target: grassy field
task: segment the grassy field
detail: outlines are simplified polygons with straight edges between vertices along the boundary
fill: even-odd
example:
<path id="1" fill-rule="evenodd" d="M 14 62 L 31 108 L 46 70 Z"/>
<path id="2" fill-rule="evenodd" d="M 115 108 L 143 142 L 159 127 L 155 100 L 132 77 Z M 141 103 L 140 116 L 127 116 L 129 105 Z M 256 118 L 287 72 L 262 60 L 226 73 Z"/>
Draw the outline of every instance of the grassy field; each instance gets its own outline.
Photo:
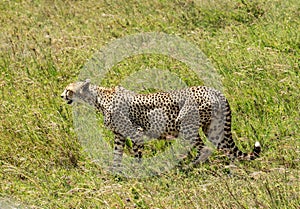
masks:
<path id="1" fill-rule="evenodd" d="M 234 0 L 168 1 L 164 0 L 142 1 L 133 0 L 105 1 L 20 0 L 16 1 L 2 0 L 0 4 L 0 55 L 0 207 L 7 208 L 3 202 L 12 202 L 30 208 L 281 208 L 300 208 L 300 118 L 299 114 L 300 64 L 300 4 L 298 0 Z M 194 44 L 205 53 L 222 78 L 224 93 L 231 104 L 233 115 L 233 135 L 239 147 L 246 152 L 250 151 L 255 141 L 260 141 L 262 145 L 262 153 L 259 159 L 249 162 L 235 162 L 230 166 L 221 153 L 215 152 L 209 161 L 187 173 L 175 169 L 163 175 L 146 179 L 123 179 L 115 178 L 94 162 L 82 148 L 73 127 L 72 107 L 65 104 L 59 96 L 67 84 L 77 80 L 80 70 L 93 54 L 113 40 L 141 32 L 161 32 L 176 35 Z M 133 72 L 147 67 L 172 70 L 179 73 L 186 70 L 186 66 L 168 58 L 148 55 L 132 57 L 123 61 L 113 68 L 104 85 L 111 86 L 119 84 L 121 79 Z M 190 85 L 202 83 L 192 77 L 181 73 L 181 77 Z"/>

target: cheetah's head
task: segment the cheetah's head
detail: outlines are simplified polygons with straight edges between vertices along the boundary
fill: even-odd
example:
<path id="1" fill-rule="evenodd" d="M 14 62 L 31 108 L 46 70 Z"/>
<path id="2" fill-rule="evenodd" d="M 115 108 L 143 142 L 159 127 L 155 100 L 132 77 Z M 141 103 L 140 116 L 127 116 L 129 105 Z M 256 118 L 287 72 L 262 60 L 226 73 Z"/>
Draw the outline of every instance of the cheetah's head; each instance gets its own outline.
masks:
<path id="1" fill-rule="evenodd" d="M 76 101 L 80 99 L 82 100 L 88 93 L 88 91 L 90 83 L 90 79 L 85 80 L 87 81 L 82 82 L 78 82 L 69 84 L 65 89 L 61 95 L 61 99 L 62 97 L 65 101 L 66 99 L 67 104 L 72 104 L 74 100 L 75 101 Z"/>

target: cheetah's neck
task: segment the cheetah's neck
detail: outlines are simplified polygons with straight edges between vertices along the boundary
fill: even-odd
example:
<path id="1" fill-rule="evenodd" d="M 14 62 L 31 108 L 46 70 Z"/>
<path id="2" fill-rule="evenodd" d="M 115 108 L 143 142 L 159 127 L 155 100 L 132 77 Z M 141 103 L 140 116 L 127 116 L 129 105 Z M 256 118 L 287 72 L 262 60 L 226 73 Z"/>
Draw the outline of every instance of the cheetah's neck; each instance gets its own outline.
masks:
<path id="1" fill-rule="evenodd" d="M 90 85 L 89 88 L 88 93 L 81 99 L 85 100 L 83 101 L 94 107 L 98 110 L 103 113 L 107 110 L 110 105 L 110 103 L 115 94 L 115 88 L 110 88 L 100 87 L 96 85 Z"/>

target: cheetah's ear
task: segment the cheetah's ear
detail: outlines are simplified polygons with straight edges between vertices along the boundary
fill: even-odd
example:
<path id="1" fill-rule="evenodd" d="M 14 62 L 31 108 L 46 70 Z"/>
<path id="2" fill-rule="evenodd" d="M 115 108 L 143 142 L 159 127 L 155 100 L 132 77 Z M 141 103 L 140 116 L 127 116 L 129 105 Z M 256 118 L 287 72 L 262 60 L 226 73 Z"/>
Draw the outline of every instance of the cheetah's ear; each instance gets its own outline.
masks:
<path id="1" fill-rule="evenodd" d="M 83 85 L 82 88 L 84 90 L 88 90 L 91 80 L 90 79 L 86 79 L 86 80 Z"/>

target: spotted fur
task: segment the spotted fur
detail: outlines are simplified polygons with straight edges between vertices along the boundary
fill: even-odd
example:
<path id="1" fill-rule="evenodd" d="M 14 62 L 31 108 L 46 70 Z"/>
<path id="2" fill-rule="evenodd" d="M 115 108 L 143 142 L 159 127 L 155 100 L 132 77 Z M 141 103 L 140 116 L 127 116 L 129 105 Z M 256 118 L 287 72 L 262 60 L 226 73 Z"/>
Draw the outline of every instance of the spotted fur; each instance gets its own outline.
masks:
<path id="1" fill-rule="evenodd" d="M 69 104 L 79 100 L 87 103 L 94 107 L 104 115 L 104 122 L 106 127 L 113 131 L 115 135 L 114 146 L 114 165 L 118 167 L 121 163 L 125 140 L 128 137 L 132 140 L 135 157 L 142 159 L 143 141 L 144 135 L 154 138 L 162 139 L 175 138 L 179 136 L 186 140 L 190 141 L 196 149 L 198 154 L 194 160 L 194 164 L 206 159 L 208 150 L 205 146 L 199 135 L 199 129 L 201 128 L 206 136 L 218 149 L 222 150 L 227 154 L 229 158 L 235 158 L 248 160 L 252 160 L 258 157 L 261 149 L 259 142 L 256 142 L 252 153 L 244 153 L 238 148 L 233 140 L 231 130 L 231 112 L 229 104 L 225 96 L 215 89 L 203 86 L 192 87 L 176 91 L 155 93 L 151 94 L 137 94 L 122 87 L 106 88 L 92 85 L 89 79 L 84 82 L 78 82 L 69 84 L 61 95 Z"/>

